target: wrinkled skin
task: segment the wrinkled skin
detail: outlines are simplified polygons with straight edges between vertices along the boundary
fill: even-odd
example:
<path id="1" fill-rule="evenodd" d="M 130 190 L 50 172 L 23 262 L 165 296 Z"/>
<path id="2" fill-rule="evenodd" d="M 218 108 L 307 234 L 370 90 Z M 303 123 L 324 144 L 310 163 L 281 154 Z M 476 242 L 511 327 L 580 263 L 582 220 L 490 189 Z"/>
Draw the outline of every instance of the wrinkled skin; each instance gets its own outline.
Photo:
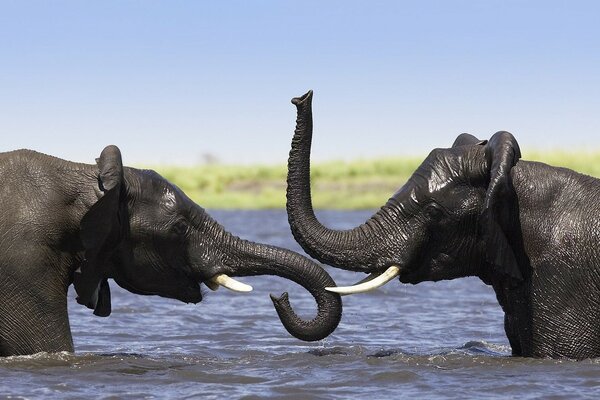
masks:
<path id="1" fill-rule="evenodd" d="M 228 233 L 203 210 L 176 187 L 153 171 L 122 167 L 120 151 L 114 146 L 107 146 L 97 161 L 97 165 L 76 164 L 27 150 L 21 150 L 0 154 L 0 299 L 0 356 L 31 354 L 38 352 L 74 351 L 67 312 L 67 289 L 72 282 L 78 294 L 77 301 L 94 310 L 95 315 L 106 316 L 111 313 L 109 278 L 131 292 L 146 295 L 157 295 L 196 304 L 202 300 L 201 285 L 219 273 L 233 276 L 278 275 L 304 286 L 314 296 L 318 306 L 317 316 L 311 321 L 301 320 L 291 308 L 286 294 L 272 300 L 283 324 L 292 335 L 304 340 L 320 340 L 333 331 L 341 318 L 341 302 L 339 296 L 325 291 L 324 287 L 335 283 L 319 265 L 292 251 L 242 240 Z"/>
<path id="2" fill-rule="evenodd" d="M 287 209 L 292 232 L 307 253 L 320 261 L 342 269 L 372 273 L 381 272 L 393 264 L 400 267 L 399 281 L 412 284 L 471 276 L 476 276 L 494 289 L 505 316 L 505 329 L 514 355 L 521 356 L 583 359 L 600 355 L 600 180 L 566 169 L 553 167 L 537 162 L 519 161 L 520 153 L 516 140 L 509 132 L 498 132 L 487 142 L 466 134 L 459 135 L 452 148 L 433 150 L 404 186 L 364 224 L 351 230 L 339 231 L 326 228 L 315 217 L 310 200 L 310 153 L 312 130 L 311 91 L 304 96 L 292 100 L 298 109 L 297 125 L 289 160 Z"/>

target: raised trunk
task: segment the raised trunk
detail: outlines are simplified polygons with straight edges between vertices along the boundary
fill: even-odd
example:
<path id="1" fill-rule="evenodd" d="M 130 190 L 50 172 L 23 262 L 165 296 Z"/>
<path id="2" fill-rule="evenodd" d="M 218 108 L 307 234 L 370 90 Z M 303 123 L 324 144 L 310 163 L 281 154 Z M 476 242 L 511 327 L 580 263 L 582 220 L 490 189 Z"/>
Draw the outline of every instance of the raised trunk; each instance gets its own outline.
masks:
<path id="1" fill-rule="evenodd" d="M 310 155 L 313 125 L 312 118 L 312 90 L 303 96 L 292 99 L 292 103 L 297 106 L 297 116 L 296 127 L 288 162 L 287 195 L 287 213 L 292 232 L 295 238 L 307 253 L 320 261 L 339 268 L 358 271 L 371 271 L 376 260 L 377 239 L 382 231 L 386 211 L 385 207 L 376 214 L 365 223 L 351 230 L 333 230 L 322 225 L 316 217 L 312 206 L 310 182 Z"/>
<path id="2" fill-rule="evenodd" d="M 325 287 L 335 286 L 335 282 L 322 267 L 305 257 L 289 250 L 273 246 L 246 241 L 230 235 L 227 239 L 229 243 L 225 258 L 224 263 L 230 267 L 232 276 L 276 275 L 293 281 L 308 290 L 315 299 L 318 307 L 317 315 L 311 320 L 301 320 L 290 306 L 287 292 L 278 298 L 270 295 L 282 323 L 289 333 L 302 340 L 309 341 L 321 340 L 333 332 L 341 320 L 342 304 L 339 295 L 324 290 Z"/>

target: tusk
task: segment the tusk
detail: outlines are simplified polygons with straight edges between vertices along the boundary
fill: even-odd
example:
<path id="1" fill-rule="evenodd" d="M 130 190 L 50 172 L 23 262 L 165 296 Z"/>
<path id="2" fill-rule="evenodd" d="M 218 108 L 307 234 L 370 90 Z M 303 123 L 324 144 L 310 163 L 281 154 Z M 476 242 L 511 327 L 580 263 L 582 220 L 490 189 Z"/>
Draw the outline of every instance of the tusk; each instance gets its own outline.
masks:
<path id="1" fill-rule="evenodd" d="M 219 274 L 211 278 L 210 282 L 215 284 L 220 285 L 230 290 L 238 292 L 249 292 L 253 290 L 251 286 L 238 281 L 230 277 L 225 274 Z"/>
<path id="2" fill-rule="evenodd" d="M 343 287 L 326 287 L 325 290 L 343 295 L 346 295 L 367 292 L 375 289 L 384 285 L 391 280 L 398 276 L 400 272 L 400 268 L 396 266 L 390 266 L 386 271 L 378 275 L 377 274 L 373 274 L 354 285 Z"/>

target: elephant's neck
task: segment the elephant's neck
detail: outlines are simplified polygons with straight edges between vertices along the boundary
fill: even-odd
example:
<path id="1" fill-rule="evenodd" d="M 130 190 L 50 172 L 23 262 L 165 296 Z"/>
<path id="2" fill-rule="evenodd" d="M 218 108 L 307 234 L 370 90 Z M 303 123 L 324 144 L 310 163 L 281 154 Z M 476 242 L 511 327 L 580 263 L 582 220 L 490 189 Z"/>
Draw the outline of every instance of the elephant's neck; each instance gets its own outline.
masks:
<path id="1" fill-rule="evenodd" d="M 60 200 L 62 204 L 62 210 L 60 211 L 64 216 L 62 223 L 63 224 L 62 235 L 54 246 L 64 254 L 71 254 L 73 261 L 69 267 L 69 273 L 72 274 L 74 270 L 78 268 L 82 259 L 84 249 L 81 242 L 80 229 L 80 225 L 83 218 L 95 203 L 101 198 L 103 194 L 99 187 L 98 170 L 96 165 L 88 165 L 83 168 L 81 164 L 78 169 L 68 172 L 69 176 L 65 178 L 66 183 L 61 189 L 64 197 Z"/>
<path id="2" fill-rule="evenodd" d="M 545 332 L 563 321 L 556 321 L 556 316 L 565 311 L 564 305 L 558 299 L 567 292 L 569 296 L 574 295 L 571 286 L 585 288 L 594 277 L 593 272 L 600 261 L 595 259 L 588 243 L 596 241 L 600 230 L 598 198 L 600 194 L 600 180 L 583 175 L 564 168 L 558 168 L 535 162 L 520 161 L 511 171 L 512 182 L 518 198 L 519 228 L 526 262 L 522 265 L 524 280 L 519 282 L 498 276 L 491 282 L 505 314 L 505 329 L 515 355 L 529 356 L 534 355 L 540 356 L 558 354 L 569 340 L 561 337 L 547 337 Z M 538 346 L 544 342 L 552 343 L 558 353 Z M 573 311 L 575 318 L 586 319 L 585 312 L 580 315 Z"/>
<path id="3" fill-rule="evenodd" d="M 45 234 L 40 236 L 38 245 L 46 249 L 43 253 L 44 258 L 39 260 L 47 267 L 55 270 L 67 289 L 74 271 L 78 268 L 83 257 L 83 248 L 80 236 L 80 221 L 101 195 L 98 185 L 98 169 L 95 165 L 75 163 L 27 150 L 22 150 L 11 153 L 11 166 L 4 169 L 5 185 L 19 185 L 20 189 L 29 191 L 28 205 L 34 224 L 29 226 L 42 226 Z M 25 174 L 31 178 L 24 183 L 11 178 L 10 172 Z"/>
<path id="4" fill-rule="evenodd" d="M 525 251 L 533 267 L 540 264 L 547 255 L 551 253 L 554 247 L 562 245 L 555 240 L 561 237 L 572 242 L 573 246 L 578 247 L 580 255 L 588 253 L 584 245 L 586 241 L 586 235 L 600 232 L 600 221 L 598 217 L 600 210 L 598 199 L 600 195 L 600 180 L 563 168 L 553 167 L 542 163 L 521 161 L 512 170 L 513 185 L 517 194 L 518 200 L 520 225 L 523 233 Z"/>

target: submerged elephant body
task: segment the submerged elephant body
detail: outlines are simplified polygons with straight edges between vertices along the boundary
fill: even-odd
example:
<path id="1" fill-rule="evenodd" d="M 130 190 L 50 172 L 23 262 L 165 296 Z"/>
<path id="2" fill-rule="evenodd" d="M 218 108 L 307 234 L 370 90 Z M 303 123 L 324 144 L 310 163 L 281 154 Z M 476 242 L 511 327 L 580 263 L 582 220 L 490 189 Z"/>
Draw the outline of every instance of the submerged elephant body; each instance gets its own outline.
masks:
<path id="1" fill-rule="evenodd" d="M 119 149 L 110 145 L 102 153 L 96 165 L 78 164 L 27 150 L 21 150 L 0 154 L 0 339 L 0 356 L 28 354 L 39 352 L 74 351 L 67 312 L 67 288 L 74 283 L 80 303 L 94 310 L 95 315 L 106 316 L 111 312 L 109 277 L 132 293 L 161 296 L 196 303 L 202 300 L 200 283 L 215 289 L 218 282 L 230 282 L 229 276 L 278 275 L 302 285 L 314 296 L 318 306 L 317 316 L 311 321 L 300 320 L 292 310 L 286 295 L 273 301 L 282 322 L 291 334 L 304 340 L 320 340 L 334 330 L 341 316 L 341 302 L 338 295 L 326 292 L 323 287 L 333 284 L 332 278 L 315 263 L 292 251 L 243 240 L 227 232 L 202 209 L 177 188 L 153 171 L 122 167 Z"/>
<path id="2" fill-rule="evenodd" d="M 498 132 L 487 142 L 466 134 L 459 135 L 452 148 L 433 150 L 406 184 L 372 217 L 359 227 L 345 231 L 332 230 L 319 223 L 313 212 L 310 197 L 310 153 L 312 130 L 311 92 L 292 101 L 298 107 L 298 119 L 289 159 L 287 211 L 293 234 L 308 254 L 321 261 L 343 269 L 380 274 L 384 272 L 398 274 L 400 282 L 411 283 L 476 276 L 493 287 L 505 314 L 505 329 L 514 355 L 540 357 L 566 357 L 579 359 L 600 356 L 600 180 L 565 169 L 534 162 L 520 161 L 520 149 L 514 137 L 507 132 Z M 358 291 L 371 283 L 364 283 L 357 287 L 331 289 L 340 293 Z"/>

